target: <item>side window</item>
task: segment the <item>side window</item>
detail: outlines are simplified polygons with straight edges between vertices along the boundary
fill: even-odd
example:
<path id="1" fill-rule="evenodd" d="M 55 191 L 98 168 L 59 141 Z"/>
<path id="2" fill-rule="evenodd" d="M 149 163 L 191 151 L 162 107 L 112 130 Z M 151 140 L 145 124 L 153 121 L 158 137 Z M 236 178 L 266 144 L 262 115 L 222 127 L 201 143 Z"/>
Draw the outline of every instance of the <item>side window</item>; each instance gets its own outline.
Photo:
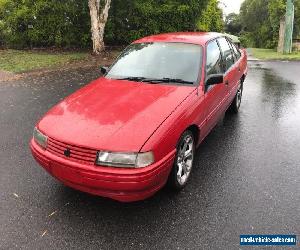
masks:
<path id="1" fill-rule="evenodd" d="M 213 74 L 217 74 L 224 73 L 222 67 L 222 58 L 220 50 L 216 40 L 211 42 L 207 45 L 207 50 L 206 69 L 206 73 L 207 77 Z"/>
<path id="2" fill-rule="evenodd" d="M 222 53 L 223 59 L 225 70 L 226 72 L 234 63 L 234 57 L 232 53 L 232 51 L 227 41 L 224 37 L 220 38 L 218 40 Z"/>
<path id="3" fill-rule="evenodd" d="M 238 61 L 240 59 L 241 55 L 240 51 L 238 50 L 236 45 L 233 43 L 229 41 L 230 44 L 233 50 L 234 54 Z"/>

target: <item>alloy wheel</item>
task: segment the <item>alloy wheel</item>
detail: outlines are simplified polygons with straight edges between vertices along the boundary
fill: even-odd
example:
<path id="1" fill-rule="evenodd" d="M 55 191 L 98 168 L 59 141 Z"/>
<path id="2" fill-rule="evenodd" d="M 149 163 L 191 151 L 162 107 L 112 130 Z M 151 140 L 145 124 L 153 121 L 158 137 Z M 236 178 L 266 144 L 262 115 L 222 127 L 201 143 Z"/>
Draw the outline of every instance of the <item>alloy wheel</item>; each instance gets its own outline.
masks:
<path id="1" fill-rule="evenodd" d="M 237 109 L 239 109 L 241 104 L 242 98 L 242 86 L 240 82 L 239 88 L 236 95 L 236 105 Z"/>
<path id="2" fill-rule="evenodd" d="M 180 146 L 179 149 L 177 161 L 178 170 L 177 173 L 177 180 L 180 185 L 184 185 L 186 183 L 191 172 L 194 158 L 194 140 L 192 136 L 188 134 L 182 141 Z"/>

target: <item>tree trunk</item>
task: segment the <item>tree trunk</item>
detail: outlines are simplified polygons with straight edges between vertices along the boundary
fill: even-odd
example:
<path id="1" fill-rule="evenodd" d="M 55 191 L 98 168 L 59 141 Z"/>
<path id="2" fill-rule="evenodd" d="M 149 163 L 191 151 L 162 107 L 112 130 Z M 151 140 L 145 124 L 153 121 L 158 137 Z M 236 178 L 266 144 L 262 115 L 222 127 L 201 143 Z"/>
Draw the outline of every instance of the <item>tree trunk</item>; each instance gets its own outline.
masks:
<path id="1" fill-rule="evenodd" d="M 100 0 L 88 0 L 89 10 L 90 8 L 91 25 L 91 29 L 93 45 L 93 53 L 95 54 L 99 54 L 105 49 L 104 42 L 104 38 L 103 40 L 105 27 L 108 17 L 108 13 L 110 8 L 111 2 L 111 0 L 105 0 L 105 4 L 103 8 L 100 10 Z"/>

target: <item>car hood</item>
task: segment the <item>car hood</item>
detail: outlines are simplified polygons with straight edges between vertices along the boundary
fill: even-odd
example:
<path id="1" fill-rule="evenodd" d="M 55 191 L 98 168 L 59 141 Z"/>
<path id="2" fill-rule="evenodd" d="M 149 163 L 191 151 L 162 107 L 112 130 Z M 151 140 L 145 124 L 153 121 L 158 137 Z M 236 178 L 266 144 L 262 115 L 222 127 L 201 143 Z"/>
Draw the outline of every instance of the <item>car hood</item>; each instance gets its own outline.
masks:
<path id="1" fill-rule="evenodd" d="M 156 84 L 151 84 L 107 79 L 102 77 L 81 89 L 70 96 L 50 110 L 38 124 L 38 128 L 48 136 L 60 141 L 71 144 L 101 150 L 106 150 L 124 152 L 138 152 L 147 140 L 162 123 L 195 88 L 190 86 L 183 86 Z"/>

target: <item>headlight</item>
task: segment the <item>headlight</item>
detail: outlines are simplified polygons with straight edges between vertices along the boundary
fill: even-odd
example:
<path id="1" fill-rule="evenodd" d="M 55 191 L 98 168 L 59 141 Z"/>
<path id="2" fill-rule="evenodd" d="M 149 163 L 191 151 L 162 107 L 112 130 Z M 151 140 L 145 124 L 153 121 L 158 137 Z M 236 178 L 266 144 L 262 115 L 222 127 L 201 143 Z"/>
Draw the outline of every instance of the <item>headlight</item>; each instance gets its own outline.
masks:
<path id="1" fill-rule="evenodd" d="M 48 137 L 43 134 L 35 127 L 34 130 L 33 135 L 33 139 L 34 137 L 35 142 L 43 148 L 46 149 L 47 145 Z"/>
<path id="2" fill-rule="evenodd" d="M 154 161 L 154 157 L 152 152 L 142 153 L 117 153 L 100 151 L 99 153 L 98 151 L 97 161 L 97 165 L 109 166 L 125 168 L 140 168 L 145 167 L 151 165 Z"/>

